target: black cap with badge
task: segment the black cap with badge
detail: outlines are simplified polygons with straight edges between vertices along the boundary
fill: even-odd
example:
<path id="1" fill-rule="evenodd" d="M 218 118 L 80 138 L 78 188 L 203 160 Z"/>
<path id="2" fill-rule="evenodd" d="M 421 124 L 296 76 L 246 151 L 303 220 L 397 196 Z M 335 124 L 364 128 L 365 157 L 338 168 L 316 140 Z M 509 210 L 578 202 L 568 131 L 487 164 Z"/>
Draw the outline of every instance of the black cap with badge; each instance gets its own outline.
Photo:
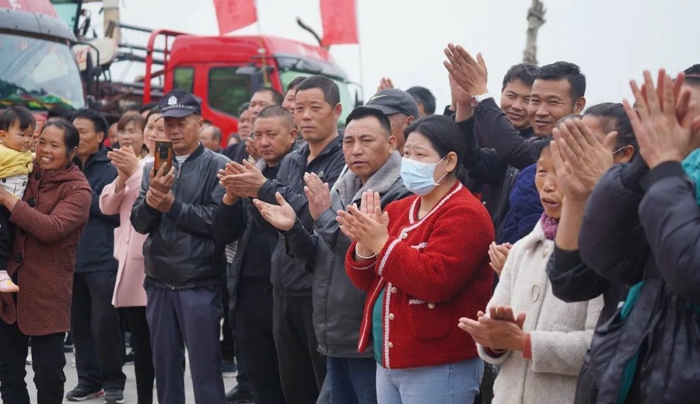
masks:
<path id="1" fill-rule="evenodd" d="M 414 98 L 407 92 L 397 89 L 384 89 L 375 94 L 366 104 L 365 107 L 372 108 L 379 110 L 388 116 L 398 113 L 402 113 L 408 116 L 412 116 L 417 120 L 419 116 L 418 107 Z"/>
<path id="2" fill-rule="evenodd" d="M 193 114 L 200 115 L 201 117 L 201 99 L 186 91 L 176 89 L 167 93 L 159 102 L 159 108 L 163 111 L 162 116 L 163 118 L 168 117 L 183 118 Z"/>

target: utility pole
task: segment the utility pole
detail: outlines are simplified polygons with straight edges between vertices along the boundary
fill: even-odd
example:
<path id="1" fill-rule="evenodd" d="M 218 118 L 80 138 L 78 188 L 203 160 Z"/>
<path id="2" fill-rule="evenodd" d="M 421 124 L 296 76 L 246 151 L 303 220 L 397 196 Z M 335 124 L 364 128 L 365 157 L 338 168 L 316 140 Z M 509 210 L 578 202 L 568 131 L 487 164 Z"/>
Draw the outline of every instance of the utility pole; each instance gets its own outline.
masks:
<path id="1" fill-rule="evenodd" d="M 527 18 L 528 22 L 527 38 L 526 47 L 524 53 L 524 63 L 538 64 L 537 57 L 537 36 L 539 28 L 547 21 L 543 18 L 546 12 L 543 2 L 540 0 L 532 0 L 532 5 L 529 10 Z"/>

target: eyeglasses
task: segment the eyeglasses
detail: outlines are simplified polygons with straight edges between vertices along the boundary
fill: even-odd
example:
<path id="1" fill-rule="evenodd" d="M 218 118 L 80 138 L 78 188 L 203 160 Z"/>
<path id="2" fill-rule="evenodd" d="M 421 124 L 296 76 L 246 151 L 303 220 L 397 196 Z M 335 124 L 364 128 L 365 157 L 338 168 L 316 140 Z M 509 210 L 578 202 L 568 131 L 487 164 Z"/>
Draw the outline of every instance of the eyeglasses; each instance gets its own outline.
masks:
<path id="1" fill-rule="evenodd" d="M 625 149 L 628 146 L 624 146 L 616 150 L 611 154 L 614 155 L 615 155 Z"/>

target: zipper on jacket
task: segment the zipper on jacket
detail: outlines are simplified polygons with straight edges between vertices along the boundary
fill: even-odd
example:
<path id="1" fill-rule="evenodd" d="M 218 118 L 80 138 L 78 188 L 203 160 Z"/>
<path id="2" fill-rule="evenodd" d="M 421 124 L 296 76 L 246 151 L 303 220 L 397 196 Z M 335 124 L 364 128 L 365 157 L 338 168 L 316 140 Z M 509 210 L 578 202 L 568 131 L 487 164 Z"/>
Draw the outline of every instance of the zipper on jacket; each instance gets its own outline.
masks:
<path id="1" fill-rule="evenodd" d="M 169 255 L 169 270 L 171 277 L 171 290 L 176 290 L 174 271 L 173 258 L 172 239 L 172 235 L 170 231 L 168 231 L 168 239 L 167 239 Z M 179 188 L 178 183 L 179 177 L 185 162 L 183 162 L 182 166 L 178 164 L 175 172 L 175 180 L 171 190 L 173 194 L 174 201 L 177 200 L 178 193 L 177 192 Z"/>

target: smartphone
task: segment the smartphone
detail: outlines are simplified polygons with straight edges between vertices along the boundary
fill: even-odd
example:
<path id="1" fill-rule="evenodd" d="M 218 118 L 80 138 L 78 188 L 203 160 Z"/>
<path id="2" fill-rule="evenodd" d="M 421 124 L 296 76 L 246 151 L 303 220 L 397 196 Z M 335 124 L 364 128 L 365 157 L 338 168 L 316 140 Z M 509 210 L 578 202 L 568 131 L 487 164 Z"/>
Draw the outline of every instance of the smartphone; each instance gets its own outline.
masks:
<path id="1" fill-rule="evenodd" d="M 167 165 L 166 172 L 169 171 L 172 166 L 173 158 L 174 157 L 172 141 L 166 140 L 157 140 L 155 144 L 156 151 L 155 156 L 154 169 L 154 173 L 157 173 L 164 164 Z"/>

